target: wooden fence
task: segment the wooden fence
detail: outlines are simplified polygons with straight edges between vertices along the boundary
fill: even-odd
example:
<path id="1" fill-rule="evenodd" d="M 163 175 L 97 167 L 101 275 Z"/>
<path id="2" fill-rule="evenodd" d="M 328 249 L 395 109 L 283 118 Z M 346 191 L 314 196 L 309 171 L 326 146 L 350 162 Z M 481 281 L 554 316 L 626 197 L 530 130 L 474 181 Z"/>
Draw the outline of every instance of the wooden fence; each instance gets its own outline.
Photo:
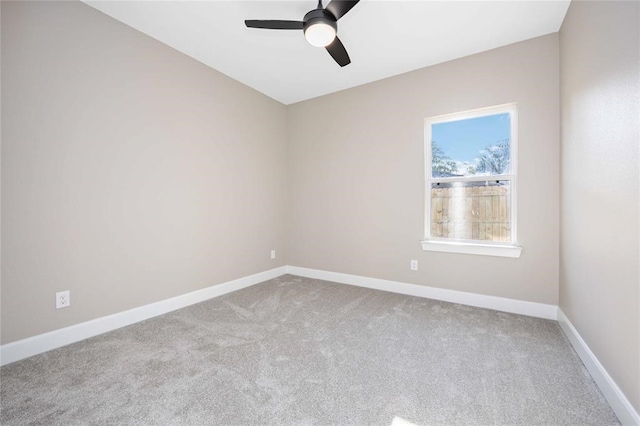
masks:
<path id="1" fill-rule="evenodd" d="M 431 191 L 431 236 L 437 238 L 444 238 L 506 242 L 510 242 L 511 236 L 511 229 L 510 192 L 509 185 L 497 184 L 481 186 L 476 183 L 468 184 L 433 185 Z"/>

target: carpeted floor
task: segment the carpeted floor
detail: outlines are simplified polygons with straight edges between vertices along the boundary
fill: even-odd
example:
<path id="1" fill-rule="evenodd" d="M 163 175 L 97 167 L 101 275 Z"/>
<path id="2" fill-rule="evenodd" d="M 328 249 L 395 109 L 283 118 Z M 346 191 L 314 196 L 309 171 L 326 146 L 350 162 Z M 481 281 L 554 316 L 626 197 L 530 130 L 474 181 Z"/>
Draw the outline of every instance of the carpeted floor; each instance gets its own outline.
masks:
<path id="1" fill-rule="evenodd" d="M 596 425 L 619 424 L 616 417 L 566 339 L 556 322 L 286 275 L 270 281 L 72 345 L 0 368 L 0 424 L 177 424 L 388 425 L 408 422 L 419 425 L 486 425 L 493 424 Z"/>

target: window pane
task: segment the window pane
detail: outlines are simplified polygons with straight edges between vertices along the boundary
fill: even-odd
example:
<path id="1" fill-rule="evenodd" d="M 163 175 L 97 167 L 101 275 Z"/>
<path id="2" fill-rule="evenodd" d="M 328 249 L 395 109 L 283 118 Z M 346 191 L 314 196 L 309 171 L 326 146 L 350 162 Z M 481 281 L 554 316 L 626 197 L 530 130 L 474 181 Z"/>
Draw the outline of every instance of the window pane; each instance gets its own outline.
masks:
<path id="1" fill-rule="evenodd" d="M 432 183 L 431 188 L 431 237 L 456 240 L 474 240 L 498 242 L 511 242 L 510 182 L 506 181 L 492 182 L 474 182 Z"/>
<path id="2" fill-rule="evenodd" d="M 476 176 L 481 175 L 498 175 L 510 173 L 510 151 L 511 117 L 510 112 L 440 123 L 431 124 L 432 154 L 432 177 Z"/>

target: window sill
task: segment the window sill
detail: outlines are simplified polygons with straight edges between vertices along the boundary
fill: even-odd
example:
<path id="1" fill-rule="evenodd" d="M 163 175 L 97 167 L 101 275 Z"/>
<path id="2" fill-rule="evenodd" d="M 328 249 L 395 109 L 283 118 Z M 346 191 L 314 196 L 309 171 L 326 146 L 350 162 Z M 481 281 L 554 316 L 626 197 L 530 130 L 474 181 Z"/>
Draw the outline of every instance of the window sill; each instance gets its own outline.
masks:
<path id="1" fill-rule="evenodd" d="M 496 245 L 469 243 L 449 242 L 439 241 L 425 240 L 421 242 L 423 250 L 428 251 L 455 253 L 479 255 L 504 257 L 519 258 L 522 251 L 522 247 L 507 245 Z"/>

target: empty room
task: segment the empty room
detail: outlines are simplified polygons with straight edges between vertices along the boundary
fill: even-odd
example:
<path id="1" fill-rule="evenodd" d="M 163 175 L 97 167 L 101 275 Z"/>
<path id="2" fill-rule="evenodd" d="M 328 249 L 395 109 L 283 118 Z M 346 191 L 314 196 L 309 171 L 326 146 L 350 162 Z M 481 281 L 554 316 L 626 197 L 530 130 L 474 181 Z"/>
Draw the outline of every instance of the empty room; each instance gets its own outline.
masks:
<path id="1" fill-rule="evenodd" d="M 0 423 L 4 425 L 490 425 L 640 425 L 640 2 L 574 0 L 430 1 L 373 0 L 191 1 L 4 1 L 0 1 L 1 235 L 0 330 Z"/>

